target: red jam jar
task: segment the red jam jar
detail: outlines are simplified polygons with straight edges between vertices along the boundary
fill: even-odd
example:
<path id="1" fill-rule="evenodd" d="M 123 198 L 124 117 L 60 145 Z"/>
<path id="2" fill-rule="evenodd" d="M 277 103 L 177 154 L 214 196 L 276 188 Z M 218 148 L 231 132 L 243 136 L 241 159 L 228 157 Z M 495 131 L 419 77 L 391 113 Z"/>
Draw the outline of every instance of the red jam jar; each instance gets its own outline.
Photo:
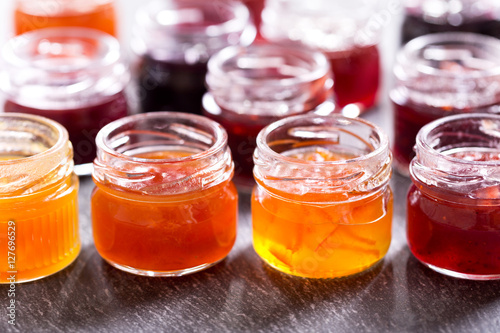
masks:
<path id="1" fill-rule="evenodd" d="M 434 120 L 452 114 L 485 112 L 490 113 L 500 113 L 500 40 L 486 36 L 468 33 L 443 33 L 418 37 L 407 44 L 399 54 L 394 69 L 396 80 L 395 88 L 391 91 L 390 96 L 394 106 L 395 125 L 393 150 L 396 170 L 402 174 L 407 175 L 409 163 L 414 156 L 413 148 L 416 136 L 421 127 Z"/>
<path id="2" fill-rule="evenodd" d="M 488 114 L 470 114 L 450 116 L 437 120 L 423 127 L 417 135 L 416 156 L 411 162 L 410 171 L 413 183 L 408 194 L 407 225 L 408 244 L 413 255 L 424 264 L 437 272 L 460 278 L 480 280 L 500 279 L 500 116 Z"/>
<path id="3" fill-rule="evenodd" d="M 211 55 L 228 46 L 235 45 L 248 45 L 255 39 L 255 28 L 251 22 L 249 11 L 245 5 L 236 1 L 174 0 L 155 0 L 141 8 L 137 14 L 131 46 L 136 56 L 134 69 L 137 87 L 137 101 L 143 112 L 156 111 L 179 111 L 201 114 L 201 100 L 205 91 L 205 77 L 207 69 L 207 62 Z"/>
<path id="4" fill-rule="evenodd" d="M 253 153 L 256 146 L 256 138 L 261 129 L 273 122 L 287 116 L 312 111 L 329 113 L 334 110 L 331 89 L 333 82 L 328 61 L 322 53 L 304 48 L 265 44 L 258 44 L 248 47 L 231 47 L 224 49 L 212 57 L 208 64 L 207 85 L 209 92 L 204 95 L 203 102 L 204 114 L 222 125 L 228 133 L 230 146 L 235 164 L 235 180 L 240 188 L 252 189 L 253 185 Z"/>
<path id="5" fill-rule="evenodd" d="M 100 128 L 110 122 L 127 115 L 127 103 L 124 90 L 129 80 L 129 71 L 122 58 L 118 41 L 107 34 L 96 30 L 84 28 L 48 28 L 29 32 L 11 39 L 4 47 L 2 51 L 3 70 L 0 79 L 0 89 L 6 94 L 5 112 L 16 112 L 40 115 L 57 121 L 67 129 L 74 148 L 75 171 L 79 174 L 89 174 L 91 163 L 96 156 L 95 137 Z"/>
<path id="6" fill-rule="evenodd" d="M 359 0 L 352 0 L 348 2 L 321 0 L 312 2 L 300 0 L 268 0 L 262 16 L 262 35 L 268 40 L 274 42 L 289 42 L 308 46 L 319 50 L 325 53 L 330 62 L 335 81 L 334 93 L 339 106 L 345 108 L 345 115 L 354 117 L 372 107 L 376 104 L 380 75 L 380 62 L 377 44 L 380 36 L 380 31 L 368 25 L 370 18 L 376 10 L 376 3 Z"/>
<path id="7" fill-rule="evenodd" d="M 406 14 L 403 25 L 402 34 L 402 41 L 405 43 L 417 37 L 433 33 L 450 32 L 468 32 L 482 34 L 500 38 L 500 3 L 496 0 L 406 0 L 405 9 Z"/>
<path id="8" fill-rule="evenodd" d="M 52 27 L 81 27 L 97 29 L 115 36 L 117 32 L 115 0 L 15 0 L 14 26 L 16 35 L 22 34 L 29 31 Z"/>
<path id="9" fill-rule="evenodd" d="M 155 112 L 135 115 L 118 120 L 104 127 L 97 136 L 98 155 L 94 163 L 93 177 L 96 184 L 91 200 L 91 212 L 94 240 L 97 251 L 110 264 L 122 270 L 139 275 L 156 276 L 179 276 L 205 269 L 224 259 L 230 251 L 236 239 L 238 208 L 238 197 L 236 189 L 231 180 L 234 169 L 225 131 L 219 124 L 204 117 L 185 113 Z"/>

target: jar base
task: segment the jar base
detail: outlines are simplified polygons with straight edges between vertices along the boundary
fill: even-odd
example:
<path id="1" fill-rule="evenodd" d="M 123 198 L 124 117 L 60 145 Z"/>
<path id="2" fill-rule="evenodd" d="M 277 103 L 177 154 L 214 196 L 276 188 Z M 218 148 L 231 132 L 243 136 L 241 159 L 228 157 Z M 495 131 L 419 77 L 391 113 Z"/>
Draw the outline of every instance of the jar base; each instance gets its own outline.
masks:
<path id="1" fill-rule="evenodd" d="M 350 271 L 342 273 L 332 276 L 308 276 L 296 274 L 292 272 L 284 270 L 270 263 L 263 259 L 262 260 L 264 264 L 273 269 L 283 274 L 290 276 L 309 279 L 342 279 L 356 277 L 370 272 L 380 266 L 384 260 L 384 256 L 382 258 L 371 264 L 367 266 L 360 268 L 354 269 Z"/>
<path id="2" fill-rule="evenodd" d="M 499 280 L 500 278 L 500 274 L 490 274 L 486 275 L 476 274 L 471 274 L 461 273 L 442 268 L 429 264 L 426 263 L 419 260 L 422 264 L 436 272 L 444 275 L 456 278 L 464 279 L 469 280 L 483 281 L 488 280 Z"/>
<path id="3" fill-rule="evenodd" d="M 225 259 L 225 256 L 223 258 L 213 263 L 204 264 L 190 268 L 180 270 L 170 271 L 152 271 L 139 269 L 128 266 L 115 263 L 106 259 L 104 260 L 112 266 L 120 270 L 133 274 L 142 276 L 157 277 L 178 277 L 198 272 L 209 268 L 216 265 Z"/>

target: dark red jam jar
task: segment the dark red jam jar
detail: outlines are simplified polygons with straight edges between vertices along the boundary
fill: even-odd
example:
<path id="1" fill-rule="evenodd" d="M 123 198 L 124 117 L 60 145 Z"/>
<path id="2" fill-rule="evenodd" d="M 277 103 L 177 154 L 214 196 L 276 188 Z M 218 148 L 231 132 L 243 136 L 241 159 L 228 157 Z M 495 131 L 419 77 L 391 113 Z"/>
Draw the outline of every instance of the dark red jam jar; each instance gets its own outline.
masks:
<path id="1" fill-rule="evenodd" d="M 179 111 L 201 114 L 201 98 L 206 91 L 205 84 L 205 77 L 207 69 L 207 62 L 211 55 L 227 46 L 236 45 L 248 45 L 255 39 L 255 28 L 251 22 L 249 11 L 242 2 L 230 1 L 180 0 L 158 0 L 150 2 L 138 11 L 134 28 L 131 46 L 136 56 L 135 69 L 138 102 L 142 111 Z"/>
<path id="2" fill-rule="evenodd" d="M 376 104 L 380 75 L 380 66 L 379 51 L 377 46 L 380 36 L 379 25 L 375 27 L 368 26 L 371 17 L 376 11 L 376 2 L 369 2 L 361 0 L 352 0 L 348 2 L 343 2 L 327 0 L 312 1 L 294 0 L 268 0 L 262 16 L 262 34 L 268 41 L 305 45 L 323 52 L 329 60 L 335 80 L 334 94 L 339 106 L 346 109 L 346 116 L 357 116 Z"/>
<path id="3" fill-rule="evenodd" d="M 406 14 L 403 25 L 402 34 L 402 41 L 405 43 L 414 38 L 431 33 L 452 32 L 469 32 L 487 35 L 500 38 L 500 2 L 495 0 L 406 0 L 405 9 Z"/>
<path id="4" fill-rule="evenodd" d="M 488 114 L 466 114 L 446 117 L 435 121 L 423 127 L 417 136 L 416 155 L 409 167 L 413 183 L 408 194 L 407 225 L 408 244 L 413 255 L 424 264 L 438 272 L 455 277 L 478 280 L 500 279 L 500 116 Z"/>
<path id="5" fill-rule="evenodd" d="M 322 53 L 304 48 L 265 44 L 256 44 L 249 47 L 231 47 L 224 49 L 212 57 L 208 64 L 207 84 L 209 91 L 203 98 L 204 114 L 218 122 L 227 130 L 235 167 L 235 183 L 241 188 L 250 188 L 254 185 L 253 176 L 253 153 L 256 146 L 256 137 L 262 128 L 279 119 L 292 115 L 314 111 L 328 114 L 335 109 L 332 98 L 332 89 L 333 82 L 328 61 Z"/>
<path id="6" fill-rule="evenodd" d="M 20 35 L 9 40 L 2 50 L 2 71 L 0 79 L 0 87 L 6 96 L 5 112 L 29 113 L 46 117 L 57 121 L 67 129 L 74 149 L 75 173 L 80 174 L 90 174 L 92 162 L 96 155 L 95 138 L 100 128 L 112 121 L 128 115 L 127 102 L 124 91 L 130 77 L 128 69 L 123 60 L 118 41 L 109 35 L 93 29 L 64 27 L 40 29 Z"/>
<path id="7" fill-rule="evenodd" d="M 463 113 L 475 113 L 479 112 L 500 113 L 500 40 L 486 36 L 468 33 L 443 33 L 423 36 L 417 38 L 408 43 L 399 54 L 394 69 L 396 84 L 390 95 L 394 106 L 395 124 L 393 151 L 396 170 L 403 174 L 408 174 L 408 166 L 414 155 L 413 148 L 415 144 L 415 138 L 421 127 L 432 121 L 445 116 Z"/>

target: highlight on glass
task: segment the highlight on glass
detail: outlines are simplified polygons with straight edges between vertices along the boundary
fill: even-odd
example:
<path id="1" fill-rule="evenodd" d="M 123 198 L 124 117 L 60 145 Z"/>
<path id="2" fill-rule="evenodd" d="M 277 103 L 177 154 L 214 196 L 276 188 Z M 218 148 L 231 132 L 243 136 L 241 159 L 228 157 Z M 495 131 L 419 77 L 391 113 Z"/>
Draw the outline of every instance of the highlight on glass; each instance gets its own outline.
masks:
<path id="1" fill-rule="evenodd" d="M 72 263 L 78 255 L 81 248 L 78 225 L 78 203 L 77 196 L 79 181 L 73 171 L 72 148 L 67 131 L 59 124 L 46 118 L 31 115 L 30 114 L 0 114 L 0 283 L 25 282 L 39 279 L 58 272 Z"/>
<path id="2" fill-rule="evenodd" d="M 285 118 L 270 125 L 260 132 L 254 157 L 254 175 L 257 183 L 252 196 L 253 245 L 256 252 L 270 266 L 284 273 L 309 278 L 334 278 L 347 276 L 364 271 L 382 260 L 388 250 L 391 240 L 392 211 L 393 199 L 392 192 L 388 184 L 391 174 L 391 154 L 388 147 L 388 138 L 378 127 L 364 120 L 347 118 L 339 115 L 321 116 L 309 114 Z"/>
<path id="3" fill-rule="evenodd" d="M 468 114 L 446 117 L 435 121 L 425 126 L 418 132 L 416 148 L 417 156 L 411 161 L 410 170 L 413 184 L 408 194 L 407 223 L 407 235 L 409 248 L 415 257 L 425 265 L 440 273 L 455 277 L 474 280 L 500 279 L 500 115 L 484 114 Z"/>
<path id="4" fill-rule="evenodd" d="M 48 28 L 30 32 L 10 39 L 1 51 L 2 71 L 0 75 L 0 87 L 6 98 L 4 106 L 5 112 L 18 112 L 39 115 L 52 119 L 60 123 L 67 129 L 74 148 L 74 157 L 77 174 L 91 174 L 91 163 L 96 156 L 95 137 L 100 128 L 112 121 L 127 115 L 128 109 L 125 88 L 130 78 L 128 68 L 123 59 L 118 41 L 114 38 L 100 31 L 84 28 Z"/>
<path id="5" fill-rule="evenodd" d="M 235 164 L 235 181 L 240 190 L 251 190 L 255 184 L 253 177 L 253 152 L 256 147 L 256 138 L 260 130 L 271 123 L 287 116 L 314 111 L 325 114 L 337 111 L 333 102 L 332 89 L 333 81 L 329 64 L 325 56 L 319 52 L 304 47 L 284 46 L 273 44 L 257 44 L 247 47 L 228 47 L 217 53 L 211 58 L 208 64 L 207 85 L 209 92 L 204 95 L 203 100 L 204 114 L 222 125 L 228 133 L 229 143 Z"/>
<path id="6" fill-rule="evenodd" d="M 94 165 L 93 176 L 96 186 L 91 199 L 91 212 L 94 242 L 98 252 L 108 263 L 122 270 L 135 274 L 151 276 L 178 276 L 198 271 L 214 265 L 225 258 L 235 242 L 238 210 L 238 197 L 236 189 L 231 180 L 234 168 L 225 131 L 220 125 L 204 117 L 185 113 L 155 112 L 135 115 L 118 120 L 104 127 L 97 136 L 98 153 Z"/>

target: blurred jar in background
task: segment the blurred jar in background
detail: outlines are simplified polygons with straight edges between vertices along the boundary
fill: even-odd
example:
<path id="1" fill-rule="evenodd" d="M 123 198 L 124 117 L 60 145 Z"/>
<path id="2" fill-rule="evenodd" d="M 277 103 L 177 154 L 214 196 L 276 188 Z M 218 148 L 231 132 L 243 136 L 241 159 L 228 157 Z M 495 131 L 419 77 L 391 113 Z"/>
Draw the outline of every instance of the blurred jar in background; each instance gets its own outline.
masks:
<path id="1" fill-rule="evenodd" d="M 171 0 L 163 1 L 152 1 L 138 11 L 136 18 L 131 46 L 136 56 L 135 67 L 136 81 L 138 88 L 137 98 L 142 112 L 155 111 L 179 111 L 201 114 L 201 99 L 206 90 L 205 81 L 208 58 L 219 50 L 232 45 L 248 45 L 255 39 L 255 28 L 251 22 L 248 9 L 240 2 L 234 1 L 212 2 L 201 0 Z"/>
<path id="2" fill-rule="evenodd" d="M 117 29 L 115 0 L 16 0 L 15 5 L 14 22 L 15 34 L 18 35 L 30 31 L 50 27 L 66 27 L 73 26 L 91 28 L 103 31 L 116 37 Z"/>
<path id="3" fill-rule="evenodd" d="M 359 0 L 346 2 L 338 0 L 317 0 L 313 1 L 291 0 L 268 0 L 262 16 L 262 35 L 270 41 L 291 42 L 309 46 L 324 52 L 330 61 L 335 81 L 334 92 L 339 106 L 344 108 L 346 116 L 356 116 L 375 105 L 379 87 L 380 69 L 379 51 L 377 47 L 381 24 L 372 24 L 370 17 L 376 13 L 376 3 Z"/>
<path id="4" fill-rule="evenodd" d="M 228 131 L 229 142 L 235 165 L 235 181 L 241 190 L 246 188 L 250 190 L 255 184 L 253 177 L 253 154 L 256 147 L 256 138 L 261 129 L 277 120 L 292 115 L 315 111 L 328 114 L 334 110 L 332 95 L 333 82 L 329 64 L 324 55 L 320 52 L 298 47 L 262 44 L 255 44 L 248 47 L 228 47 L 214 55 L 208 63 L 207 86 L 209 90 L 203 98 L 204 114 L 221 124 Z"/>
<path id="5" fill-rule="evenodd" d="M 470 32 L 482 34 L 500 38 L 500 2 L 497 0 L 406 0 L 405 7 L 406 14 L 403 26 L 402 37 L 403 44 L 414 38 L 431 33 L 450 32 Z"/>
<path id="6" fill-rule="evenodd" d="M 491 37 L 476 34 L 459 32 L 434 34 L 418 37 L 407 44 L 398 55 L 394 69 L 396 85 L 389 94 L 394 106 L 394 141 L 393 150 L 396 169 L 401 173 L 407 175 L 409 163 L 415 155 L 414 151 L 415 139 L 419 130 L 428 123 L 441 117 L 463 113 L 500 113 L 500 40 Z"/>
<path id="7" fill-rule="evenodd" d="M 75 171 L 79 174 L 89 174 L 91 170 L 90 165 L 96 155 L 95 138 L 100 128 L 112 121 L 126 116 L 128 112 L 127 101 L 124 91 L 130 77 L 128 69 L 123 60 L 118 41 L 109 35 L 93 29 L 70 27 L 40 29 L 13 38 L 1 49 L 2 71 L 0 75 L 0 88 L 5 95 L 6 101 L 4 106 L 5 112 L 16 112 L 40 115 L 57 121 L 67 129 L 74 148 Z M 89 168 L 83 168 L 78 165 L 86 164 Z"/>

